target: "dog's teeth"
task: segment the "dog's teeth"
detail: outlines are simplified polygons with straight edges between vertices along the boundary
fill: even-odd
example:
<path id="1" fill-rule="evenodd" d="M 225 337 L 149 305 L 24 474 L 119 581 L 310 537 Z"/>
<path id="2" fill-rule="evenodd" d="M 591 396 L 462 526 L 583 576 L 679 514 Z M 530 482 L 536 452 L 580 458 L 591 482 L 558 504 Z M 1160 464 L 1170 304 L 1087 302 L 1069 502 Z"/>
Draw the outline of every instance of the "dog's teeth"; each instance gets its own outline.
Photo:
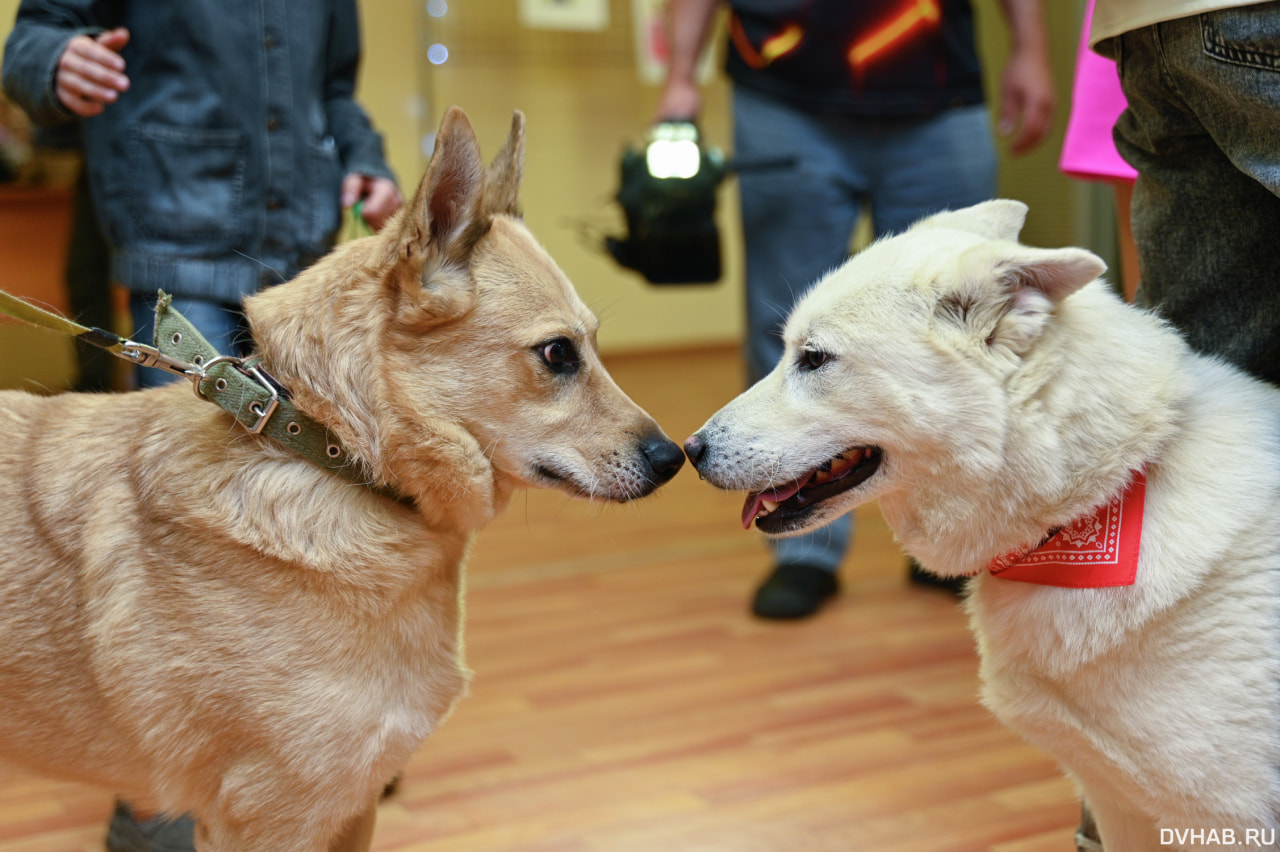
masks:
<path id="1" fill-rule="evenodd" d="M 779 503 L 775 501 L 765 499 L 760 502 L 759 507 L 757 511 L 756 518 L 764 517 L 770 514 L 778 507 Z"/>

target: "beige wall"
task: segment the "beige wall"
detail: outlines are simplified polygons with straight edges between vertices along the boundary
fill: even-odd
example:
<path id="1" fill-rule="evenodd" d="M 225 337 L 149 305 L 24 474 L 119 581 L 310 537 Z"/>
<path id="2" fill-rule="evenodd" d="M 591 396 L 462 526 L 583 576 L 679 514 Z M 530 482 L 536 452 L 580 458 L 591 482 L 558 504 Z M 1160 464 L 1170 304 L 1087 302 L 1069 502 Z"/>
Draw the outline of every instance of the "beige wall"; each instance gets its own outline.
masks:
<path id="1" fill-rule="evenodd" d="M 514 108 L 527 114 L 527 136 L 523 205 L 527 222 L 601 320 L 600 344 L 607 351 L 697 345 L 738 340 L 743 325 L 739 244 L 731 182 L 721 186 L 720 202 L 725 274 L 720 284 L 656 288 L 612 261 L 600 247 L 604 232 L 622 234 L 622 216 L 611 199 L 619 184 L 618 160 L 625 147 L 638 141 L 653 117 L 658 89 L 639 83 L 633 52 L 630 4 L 624 0 L 611 2 L 609 29 L 598 33 L 553 32 L 520 27 L 517 0 L 488 0 L 484 4 L 457 2 L 441 20 L 424 17 L 427 42 L 445 44 L 451 59 L 441 66 L 424 65 L 423 80 L 433 122 L 452 104 L 468 111 L 488 155 L 502 142 Z M 727 88 L 719 78 L 709 88 L 703 135 L 722 149 L 729 144 Z"/>
<path id="2" fill-rule="evenodd" d="M 695 346 L 739 340 L 742 328 L 741 252 L 732 179 L 722 187 L 719 206 L 726 275 L 717 285 L 657 288 L 615 265 L 598 246 L 604 231 L 621 232 L 621 217 L 611 199 L 618 185 L 617 161 L 624 146 L 636 142 L 651 118 L 657 91 L 637 79 L 632 48 L 630 0 L 610 0 L 610 27 L 596 34 L 524 29 L 518 18 L 518 0 L 454 1 L 444 19 L 428 17 L 424 0 L 363 0 L 362 15 L 365 52 L 359 96 L 386 137 L 389 157 L 407 195 L 415 188 L 425 164 L 421 143 L 450 104 L 466 109 L 489 156 L 501 145 L 513 109 L 522 109 L 528 118 L 524 204 L 528 223 L 602 319 L 601 344 L 606 351 Z M 1044 246 L 1079 242 L 1081 189 L 1056 171 L 1079 17 L 1078 3 L 1047 2 L 1062 104 L 1054 137 L 1034 154 L 1017 160 L 1002 158 L 1001 194 L 1026 200 L 1032 208 L 1025 239 Z M 718 72 L 708 86 L 703 132 L 710 144 L 730 147 L 728 91 Z M 1008 47 L 997 0 L 976 0 L 987 68 L 998 71 Z M 0 327 L 0 386 L 6 382 L 5 364 L 31 356 L 13 354 L 11 329 Z M 425 49 L 434 41 L 447 45 L 452 57 L 441 67 L 425 62 Z M 0 36 L 6 35 L 19 0 L 0 0 Z M 999 73 L 988 73 L 988 88 L 994 97 Z M 29 353 L 32 341 L 24 334 L 20 351 Z"/>
<path id="3" fill-rule="evenodd" d="M 426 113 L 425 101 L 422 96 L 420 75 L 415 59 L 421 39 L 418 26 L 420 10 L 425 0 L 363 0 L 360 5 L 361 15 L 363 54 L 357 97 L 367 110 L 385 139 L 387 156 L 407 196 L 416 184 L 423 166 L 420 144 Z"/>

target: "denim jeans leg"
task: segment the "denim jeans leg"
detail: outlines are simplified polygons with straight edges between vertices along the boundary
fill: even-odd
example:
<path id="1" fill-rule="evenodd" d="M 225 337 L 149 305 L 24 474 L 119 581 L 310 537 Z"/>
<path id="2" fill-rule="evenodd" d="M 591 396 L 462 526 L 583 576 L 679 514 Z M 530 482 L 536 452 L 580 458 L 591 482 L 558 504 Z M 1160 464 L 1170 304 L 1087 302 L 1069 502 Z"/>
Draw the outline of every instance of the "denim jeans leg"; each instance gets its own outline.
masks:
<path id="1" fill-rule="evenodd" d="M 734 93 L 735 155 L 740 162 L 791 160 L 787 165 L 741 173 L 738 182 L 746 261 L 747 337 L 748 380 L 754 383 L 774 368 L 782 353 L 781 327 L 798 299 L 814 283 L 845 260 L 860 209 L 857 181 L 846 174 L 840 142 L 849 142 L 829 118 L 802 112 L 770 97 L 737 86 Z"/>
<path id="2" fill-rule="evenodd" d="M 871 195 L 871 212 L 875 235 L 879 237 L 902 232 L 921 218 L 943 210 L 967 207 L 993 198 L 997 190 L 997 155 L 991 133 L 989 109 L 984 104 L 946 110 L 934 117 L 877 121 L 883 135 L 883 143 L 878 146 L 874 185 Z"/>
<path id="3" fill-rule="evenodd" d="M 1140 303 L 1158 309 L 1198 351 L 1218 355 L 1264 379 L 1280 384 L 1280 291 L 1276 279 L 1280 265 L 1280 148 L 1280 3 L 1273 2 L 1195 15 L 1126 33 L 1107 47 L 1116 57 L 1129 106 L 1115 126 L 1118 151 L 1140 172 L 1133 199 L 1132 221 L 1141 267 Z"/>

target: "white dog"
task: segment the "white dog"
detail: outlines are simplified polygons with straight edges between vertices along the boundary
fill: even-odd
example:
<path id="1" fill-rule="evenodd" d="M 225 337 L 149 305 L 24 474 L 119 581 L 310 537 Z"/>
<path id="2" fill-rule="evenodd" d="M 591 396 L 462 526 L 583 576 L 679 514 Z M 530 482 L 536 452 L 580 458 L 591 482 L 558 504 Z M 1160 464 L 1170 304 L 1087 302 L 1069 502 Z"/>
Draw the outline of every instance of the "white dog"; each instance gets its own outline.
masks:
<path id="1" fill-rule="evenodd" d="M 1190 348 L 1156 316 L 1125 305 L 1098 280 L 1104 263 L 1084 249 L 1036 249 L 1016 243 L 1027 208 L 1016 201 L 995 201 L 925 219 L 901 235 L 875 243 L 816 285 L 786 323 L 784 359 L 771 374 L 716 414 L 685 445 L 700 474 L 719 488 L 750 491 L 742 520 L 773 536 L 810 530 L 874 498 L 905 549 L 939 576 L 972 576 L 968 606 L 980 650 L 984 701 L 1003 722 L 1058 759 L 1092 805 L 1107 852 L 1221 845 L 1280 849 L 1280 397 L 1280 392 Z"/>

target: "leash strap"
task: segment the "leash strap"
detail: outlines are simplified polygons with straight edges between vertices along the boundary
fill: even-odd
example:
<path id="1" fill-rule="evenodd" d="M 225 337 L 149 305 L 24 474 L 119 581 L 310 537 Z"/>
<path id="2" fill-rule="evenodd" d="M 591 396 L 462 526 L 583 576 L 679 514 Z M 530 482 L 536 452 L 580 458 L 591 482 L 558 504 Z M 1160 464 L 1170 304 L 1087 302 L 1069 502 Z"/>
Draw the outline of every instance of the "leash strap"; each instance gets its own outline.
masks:
<path id="1" fill-rule="evenodd" d="M 40 308 L 0 290 L 0 312 L 37 327 L 73 337 L 139 365 L 158 368 L 192 380 L 199 372 L 195 365 L 176 360 L 154 347 L 141 344 L 99 328 L 85 326 L 46 310 Z"/>
<path id="2" fill-rule="evenodd" d="M 0 311 L 24 322 L 79 339 L 139 365 L 161 369 L 190 380 L 197 396 L 222 408 L 252 433 L 265 435 L 305 459 L 348 480 L 396 498 L 394 494 L 371 485 L 362 465 L 353 460 L 330 430 L 294 407 L 287 391 L 264 370 L 260 357 L 246 359 L 219 355 L 190 322 L 171 306 L 172 297 L 160 291 L 156 309 L 155 346 L 148 346 L 100 329 L 85 326 L 0 291 Z"/>
<path id="3" fill-rule="evenodd" d="M 0 291 L 0 312 L 32 325 L 73 337 L 122 357 L 128 357 L 123 354 L 125 339 L 104 330 L 81 325 L 51 312 L 43 310 L 4 291 Z"/>

